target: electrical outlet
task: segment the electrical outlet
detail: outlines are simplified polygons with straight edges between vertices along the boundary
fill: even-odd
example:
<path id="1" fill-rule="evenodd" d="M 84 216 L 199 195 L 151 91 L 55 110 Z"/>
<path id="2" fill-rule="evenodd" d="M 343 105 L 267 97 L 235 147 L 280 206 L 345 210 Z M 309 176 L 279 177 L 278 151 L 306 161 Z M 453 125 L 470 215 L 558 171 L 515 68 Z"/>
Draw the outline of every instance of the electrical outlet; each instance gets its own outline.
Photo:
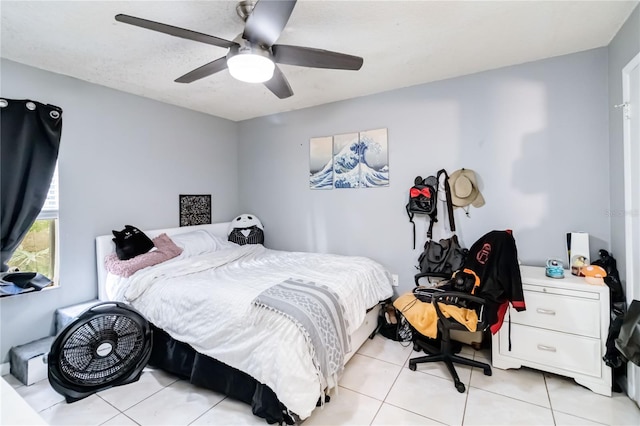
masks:
<path id="1" fill-rule="evenodd" d="M 397 274 L 392 274 L 392 285 L 397 287 L 399 284 L 399 279 Z"/>

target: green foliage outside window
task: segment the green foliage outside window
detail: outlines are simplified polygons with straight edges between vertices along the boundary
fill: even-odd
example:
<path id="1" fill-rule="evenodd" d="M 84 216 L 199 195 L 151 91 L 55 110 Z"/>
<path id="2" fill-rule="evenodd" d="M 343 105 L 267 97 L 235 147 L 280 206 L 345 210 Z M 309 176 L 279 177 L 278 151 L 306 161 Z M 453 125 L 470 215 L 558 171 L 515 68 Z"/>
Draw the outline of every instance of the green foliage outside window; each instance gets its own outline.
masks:
<path id="1" fill-rule="evenodd" d="M 55 220 L 51 219 L 46 219 L 42 220 L 36 220 L 8 263 L 9 267 L 17 267 L 20 271 L 29 272 L 38 272 L 52 279 L 54 274 L 54 268 L 55 228 Z"/>

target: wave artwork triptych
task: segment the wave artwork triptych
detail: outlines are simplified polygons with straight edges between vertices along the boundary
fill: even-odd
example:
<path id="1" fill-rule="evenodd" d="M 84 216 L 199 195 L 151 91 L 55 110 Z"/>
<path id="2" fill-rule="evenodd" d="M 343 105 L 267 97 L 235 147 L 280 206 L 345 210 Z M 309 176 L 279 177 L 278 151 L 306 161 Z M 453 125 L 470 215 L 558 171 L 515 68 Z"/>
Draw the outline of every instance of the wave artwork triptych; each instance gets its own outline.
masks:
<path id="1" fill-rule="evenodd" d="M 309 158 L 310 184 L 310 189 L 353 188 L 383 187 L 389 185 L 389 177 L 387 129 L 386 128 L 310 139 L 310 154 Z"/>

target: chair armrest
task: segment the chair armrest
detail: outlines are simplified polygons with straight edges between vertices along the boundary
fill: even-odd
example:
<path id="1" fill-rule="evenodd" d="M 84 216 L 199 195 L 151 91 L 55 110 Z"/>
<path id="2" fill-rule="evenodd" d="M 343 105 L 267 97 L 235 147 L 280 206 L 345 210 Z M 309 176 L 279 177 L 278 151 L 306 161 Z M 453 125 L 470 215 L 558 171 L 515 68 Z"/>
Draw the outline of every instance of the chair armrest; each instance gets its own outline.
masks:
<path id="1" fill-rule="evenodd" d="M 467 293 L 450 291 L 434 293 L 433 297 L 435 301 L 440 301 L 437 299 L 442 299 L 448 297 L 455 297 L 484 305 L 486 304 L 486 300 L 477 296 L 472 295 Z"/>
<path id="2" fill-rule="evenodd" d="M 481 312 L 479 316 L 479 324 L 484 324 L 482 316 L 482 312 L 484 307 L 486 303 L 485 299 L 467 293 L 459 292 L 455 292 L 449 291 L 447 292 L 437 293 L 432 296 L 432 303 L 436 311 L 438 317 L 442 325 L 447 328 L 450 328 L 450 326 L 446 326 L 447 323 L 453 322 L 457 323 L 457 321 L 446 318 L 440 309 L 438 302 L 439 302 L 448 297 L 455 297 L 459 299 L 462 299 L 477 303 L 481 305 Z"/>

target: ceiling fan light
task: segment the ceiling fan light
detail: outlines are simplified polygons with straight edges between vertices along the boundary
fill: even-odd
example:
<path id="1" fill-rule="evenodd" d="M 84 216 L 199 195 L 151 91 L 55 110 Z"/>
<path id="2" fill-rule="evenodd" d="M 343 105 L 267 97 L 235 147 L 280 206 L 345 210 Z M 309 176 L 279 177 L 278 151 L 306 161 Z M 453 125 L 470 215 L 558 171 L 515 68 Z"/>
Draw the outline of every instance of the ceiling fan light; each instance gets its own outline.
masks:
<path id="1" fill-rule="evenodd" d="M 241 81 L 252 83 L 262 83 L 271 79 L 274 73 L 275 65 L 273 61 L 262 55 L 248 53 L 244 54 L 238 54 L 227 59 L 227 64 L 230 74 L 235 78 Z"/>

